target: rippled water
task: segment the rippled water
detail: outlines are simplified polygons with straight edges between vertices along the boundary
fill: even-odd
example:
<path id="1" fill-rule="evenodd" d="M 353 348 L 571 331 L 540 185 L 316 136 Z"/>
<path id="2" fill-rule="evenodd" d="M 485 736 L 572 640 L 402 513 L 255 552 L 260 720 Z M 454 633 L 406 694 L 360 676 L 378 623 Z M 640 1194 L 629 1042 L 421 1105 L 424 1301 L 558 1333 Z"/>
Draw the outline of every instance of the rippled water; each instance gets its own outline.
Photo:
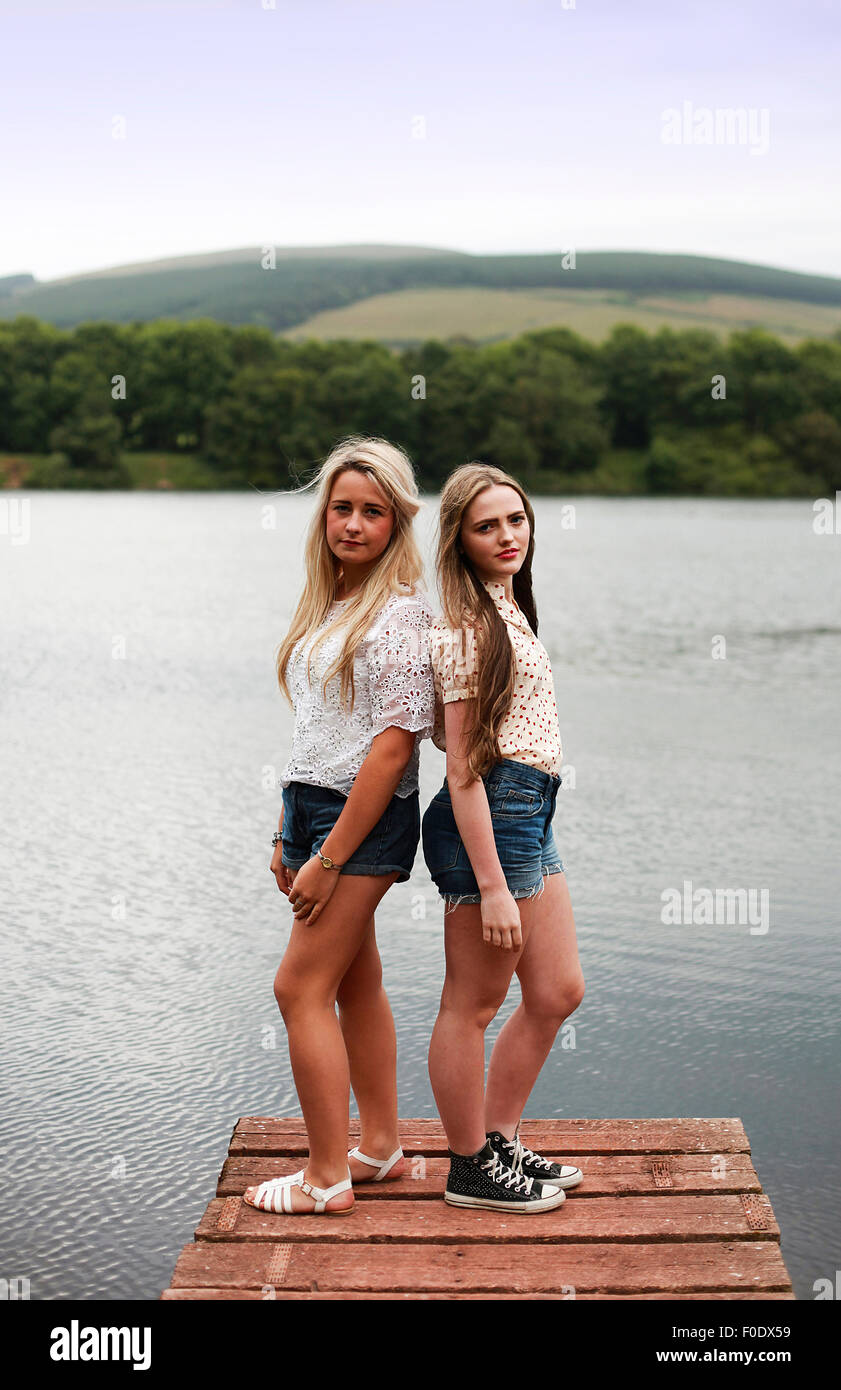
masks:
<path id="1" fill-rule="evenodd" d="M 30 497 L 26 545 L 0 534 L 4 658 L 2 678 L 3 1122 L 3 1276 L 29 1278 L 32 1298 L 157 1298 L 210 1198 L 238 1116 L 299 1112 L 271 982 L 289 932 L 289 910 L 267 870 L 280 799 L 273 782 L 289 747 L 291 717 L 275 685 L 274 656 L 299 590 L 301 541 L 311 502 L 288 500 L 271 530 L 259 494 L 40 494 Z M 538 500 L 535 574 L 541 636 L 553 660 L 567 774 L 554 825 L 574 904 L 587 993 L 575 1017 L 575 1049 L 554 1048 L 528 1104 L 530 1116 L 740 1116 L 783 1233 L 783 1253 L 800 1298 L 811 1298 L 814 1279 L 834 1276 L 839 1246 L 838 986 L 841 631 L 841 536 L 815 536 L 809 502 L 580 499 L 570 529 L 558 500 Z M 386 982 L 398 1026 L 400 1115 L 434 1115 L 425 1057 L 442 981 L 441 913 L 419 851 L 412 882 L 392 888 L 376 916 Z M 661 893 L 691 885 L 768 890 L 769 927 L 662 924 Z M 421 806 L 440 786 L 444 756 L 426 742 L 421 759 Z M 427 558 L 436 499 L 430 498 L 420 526 Z M 424 895 L 426 919 L 410 915 L 414 894 Z M 516 985 L 491 1037 L 516 1003 Z M 723 637 L 727 659 L 711 655 Z"/>

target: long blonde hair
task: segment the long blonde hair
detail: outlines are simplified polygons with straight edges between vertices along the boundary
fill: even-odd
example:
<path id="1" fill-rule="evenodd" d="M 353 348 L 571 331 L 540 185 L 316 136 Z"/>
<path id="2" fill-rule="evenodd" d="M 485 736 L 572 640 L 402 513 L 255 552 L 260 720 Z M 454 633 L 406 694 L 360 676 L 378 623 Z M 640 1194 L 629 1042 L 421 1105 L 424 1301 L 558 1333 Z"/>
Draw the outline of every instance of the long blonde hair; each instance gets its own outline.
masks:
<path id="1" fill-rule="evenodd" d="M 277 650 L 277 672 L 279 687 L 291 705 L 292 701 L 285 673 L 295 643 L 321 625 L 335 598 L 340 564 L 326 540 L 326 516 L 332 486 L 340 474 L 350 469 L 364 473 L 383 490 L 394 511 L 394 525 L 387 547 L 356 593 L 350 597 L 340 614 L 319 634 L 310 651 L 307 666 L 308 679 L 313 652 L 338 628 L 347 629 L 342 650 L 323 676 L 322 691 L 333 677 L 340 674 L 340 702 L 353 708 L 354 692 L 353 669 L 355 652 L 377 613 L 393 594 L 414 593 L 417 582 L 423 578 L 423 563 L 411 525 L 421 505 L 411 461 L 404 450 L 378 437 L 347 436 L 333 448 L 312 479 L 295 493 L 317 485 L 317 505 L 308 529 L 305 546 L 305 585 L 288 631 Z"/>
<path id="2" fill-rule="evenodd" d="M 484 776 L 502 757 L 498 742 L 499 728 L 510 707 L 514 691 L 516 667 L 514 653 L 506 625 L 485 586 L 474 571 L 459 539 L 465 510 L 479 493 L 494 485 L 509 485 L 520 495 L 529 522 L 530 538 L 525 560 L 513 579 L 513 593 L 536 636 L 538 627 L 531 572 L 534 547 L 534 511 L 517 479 L 495 466 L 475 461 L 459 466 L 447 480 L 441 495 L 436 562 L 438 584 L 445 623 L 461 635 L 465 626 L 474 628 L 479 679 L 472 723 L 465 733 L 468 772 L 474 780 Z"/>

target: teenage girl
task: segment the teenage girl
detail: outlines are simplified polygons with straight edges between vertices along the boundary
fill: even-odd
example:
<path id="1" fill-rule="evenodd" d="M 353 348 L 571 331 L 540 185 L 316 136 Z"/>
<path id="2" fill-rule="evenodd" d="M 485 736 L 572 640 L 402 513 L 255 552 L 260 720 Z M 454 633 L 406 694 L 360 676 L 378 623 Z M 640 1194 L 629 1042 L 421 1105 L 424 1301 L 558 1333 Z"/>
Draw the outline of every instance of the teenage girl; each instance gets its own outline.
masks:
<path id="1" fill-rule="evenodd" d="M 306 539 L 306 586 L 277 657 L 278 683 L 295 708 L 294 746 L 281 776 L 282 809 L 270 868 L 294 913 L 292 932 L 273 987 L 287 1030 L 292 1069 L 310 1144 L 306 1169 L 247 1188 L 244 1200 L 272 1212 L 342 1214 L 354 1207 L 353 1183 L 401 1176 L 404 1162 L 397 1131 L 396 1042 L 392 1013 L 383 988 L 373 913 L 391 884 L 409 879 L 420 836 L 418 769 L 420 740 L 432 734 L 435 695 L 428 654 L 429 600 L 418 586 L 423 565 L 411 527 L 420 504 L 411 464 L 403 452 L 384 440 L 350 437 L 334 448 L 317 474 L 318 504 Z M 361 1145 L 348 1152 L 349 1086 L 361 1112 Z"/>
<path id="2" fill-rule="evenodd" d="M 452 1204 L 529 1212 L 558 1206 L 583 1175 L 576 1167 L 551 1163 L 521 1144 L 518 1129 L 523 1109 L 562 1022 L 576 1009 L 585 993 L 569 893 L 551 827 L 560 780 L 562 751 L 550 661 L 540 641 L 531 575 L 534 540 L 534 511 L 516 480 L 497 468 L 474 462 L 459 467 L 448 479 L 441 497 L 437 566 L 443 618 L 431 625 L 429 636 L 438 706 L 433 742 L 446 751 L 446 779 L 422 818 L 423 850 L 428 869 L 445 903 L 446 978 L 429 1052 L 430 1079 L 450 1148 L 450 1169 L 444 1196 Z M 505 999 L 514 970 L 519 978 L 523 999 L 500 1032 L 492 1051 L 485 1090 L 484 1033 Z"/>

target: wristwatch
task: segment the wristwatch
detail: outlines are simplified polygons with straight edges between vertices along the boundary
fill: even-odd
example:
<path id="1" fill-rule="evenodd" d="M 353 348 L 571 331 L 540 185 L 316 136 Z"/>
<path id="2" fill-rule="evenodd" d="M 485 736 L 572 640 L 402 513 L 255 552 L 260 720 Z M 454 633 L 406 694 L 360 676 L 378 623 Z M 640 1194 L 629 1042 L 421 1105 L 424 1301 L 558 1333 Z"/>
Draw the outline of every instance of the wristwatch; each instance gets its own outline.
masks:
<path id="1" fill-rule="evenodd" d="M 323 854 L 320 848 L 316 852 L 321 861 L 322 865 L 325 869 L 334 869 L 339 870 L 344 866 L 336 864 L 332 858 Z"/>

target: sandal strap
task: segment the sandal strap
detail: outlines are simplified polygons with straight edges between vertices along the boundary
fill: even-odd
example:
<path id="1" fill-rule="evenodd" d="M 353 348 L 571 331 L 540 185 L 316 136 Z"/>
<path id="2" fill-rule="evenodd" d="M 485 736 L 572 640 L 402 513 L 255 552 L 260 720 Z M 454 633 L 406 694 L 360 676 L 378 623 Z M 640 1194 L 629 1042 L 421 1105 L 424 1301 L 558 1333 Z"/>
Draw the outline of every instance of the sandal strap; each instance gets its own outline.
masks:
<path id="1" fill-rule="evenodd" d="M 352 1188 L 352 1180 L 348 1169 L 348 1177 L 340 1181 L 328 1188 L 324 1189 L 314 1187 L 307 1183 L 302 1184 L 304 1190 L 312 1195 L 323 1204 L 330 1200 L 333 1196 L 337 1195 L 341 1192 L 346 1191 Z"/>
<path id="2" fill-rule="evenodd" d="M 385 1159 L 377 1159 L 365 1154 L 357 1147 L 349 1151 L 349 1157 L 356 1158 L 360 1161 L 379 1170 L 374 1179 L 375 1181 L 383 1179 L 403 1154 L 402 1148 L 399 1144 L 394 1153 Z"/>
<path id="3" fill-rule="evenodd" d="M 332 1197 L 352 1188 L 352 1180 L 348 1168 L 348 1177 L 326 1189 L 315 1187 L 304 1180 L 300 1185 L 304 1192 L 312 1196 L 315 1202 L 314 1212 L 319 1213 L 323 1212 L 327 1203 Z M 290 1211 L 291 1209 L 291 1189 L 290 1191 Z"/>
<path id="4" fill-rule="evenodd" d="M 258 1186 L 255 1203 L 259 1208 L 277 1213 L 291 1210 L 291 1205 L 288 1209 L 285 1204 L 286 1191 L 303 1179 L 305 1169 L 296 1173 L 268 1180 Z M 276 1204 L 280 1194 L 280 1207 Z"/>

